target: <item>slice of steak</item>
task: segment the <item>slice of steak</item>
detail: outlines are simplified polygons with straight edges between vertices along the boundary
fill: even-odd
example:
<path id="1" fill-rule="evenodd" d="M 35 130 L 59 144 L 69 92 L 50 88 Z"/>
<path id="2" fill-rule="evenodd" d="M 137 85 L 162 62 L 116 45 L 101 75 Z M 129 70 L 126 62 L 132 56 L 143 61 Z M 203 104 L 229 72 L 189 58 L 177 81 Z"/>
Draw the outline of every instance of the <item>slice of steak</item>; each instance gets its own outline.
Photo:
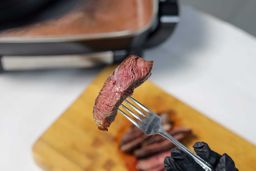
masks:
<path id="1" fill-rule="evenodd" d="M 138 158 L 143 158 L 151 156 L 155 154 L 160 153 L 169 149 L 173 148 L 174 146 L 175 145 L 168 140 L 166 139 L 162 140 L 164 141 L 158 142 L 144 146 L 134 151 L 134 155 Z M 178 140 L 179 141 L 181 141 L 188 137 L 191 133 L 191 131 L 186 131 L 188 132 L 181 132 L 174 135 L 174 138 Z"/>
<path id="2" fill-rule="evenodd" d="M 137 151 L 141 149 L 144 149 L 142 150 L 149 148 L 145 146 L 150 146 L 151 144 L 155 144 L 163 142 L 165 140 L 166 140 L 165 138 L 159 135 L 151 135 L 149 136 L 142 133 L 141 132 L 138 128 L 136 128 L 130 127 L 126 135 L 123 137 L 128 136 L 129 140 L 130 141 L 125 141 L 121 140 L 120 147 L 121 151 L 128 153 L 134 153 L 135 149 Z M 167 132 L 174 136 L 175 136 L 178 134 L 183 134 L 187 135 L 191 134 L 191 129 L 181 127 L 177 127 L 171 130 L 167 130 Z M 128 140 L 126 137 L 125 140 Z M 180 135 L 177 136 L 180 137 Z M 133 140 L 132 138 L 133 136 Z M 150 147 L 149 149 L 151 149 Z M 145 153 L 147 153 L 146 151 Z M 144 147 L 146 148 L 143 148 Z"/>
<path id="3" fill-rule="evenodd" d="M 120 147 L 121 151 L 128 153 L 134 153 L 135 150 L 143 148 L 145 142 L 150 141 L 150 143 L 148 143 L 149 144 L 151 144 L 163 141 L 166 139 L 159 135 L 148 135 L 150 136 L 143 134 L 142 135 L 135 138 L 122 144 L 120 144 Z M 170 133 L 169 130 L 168 132 Z M 146 144 L 147 145 L 147 142 Z"/>
<path id="4" fill-rule="evenodd" d="M 123 136 L 121 140 L 120 145 L 121 146 L 134 140 L 137 138 L 138 138 L 145 135 L 144 134 L 140 129 L 139 129 L 133 125 L 128 129 L 128 130 Z"/>
<path id="5" fill-rule="evenodd" d="M 171 155 L 170 150 L 170 149 L 167 150 L 159 154 L 149 157 L 145 159 L 138 160 L 136 167 L 139 170 L 159 170 L 164 169 L 164 164 L 163 164 L 165 157 L 169 156 Z M 162 168 L 160 167 L 161 165 L 162 167 Z"/>
<path id="6" fill-rule="evenodd" d="M 138 170 L 141 171 L 164 171 L 164 167 L 163 162 L 162 164 L 155 166 L 152 168 L 144 170 Z"/>
<path id="7" fill-rule="evenodd" d="M 175 135 L 183 133 L 188 135 L 191 134 L 192 134 L 192 133 L 191 129 L 182 127 L 175 127 L 174 129 L 166 131 L 173 136 L 175 136 Z M 144 140 L 142 146 L 146 146 L 152 144 L 161 142 L 165 140 L 165 138 L 160 135 L 155 135 L 154 138 L 148 137 Z"/>
<path id="8" fill-rule="evenodd" d="M 140 129 L 136 128 L 130 128 L 126 134 L 123 137 L 120 143 L 120 147 L 121 151 L 128 153 L 134 153 L 134 151 L 140 148 L 146 144 L 147 146 L 147 144 L 159 142 L 164 140 L 164 138 L 162 136 L 158 135 L 147 135 L 142 132 L 141 131 Z M 167 130 L 167 132 L 171 133 L 171 130 Z"/>
<path id="9" fill-rule="evenodd" d="M 157 166 L 153 168 L 146 170 L 144 171 L 165 171 L 165 169 L 163 165 L 164 164 Z"/>
<path id="10" fill-rule="evenodd" d="M 133 151 L 139 148 L 140 148 L 140 147 L 142 143 L 146 137 L 144 136 L 140 136 L 142 137 L 139 137 L 135 139 L 134 140 L 122 145 L 123 146 L 120 146 L 121 151 L 125 152 L 126 153 L 133 153 Z"/>
<path id="11" fill-rule="evenodd" d="M 125 59 L 114 71 L 107 79 L 104 84 L 97 98 L 96 99 L 93 111 L 93 116 L 99 129 L 103 130 L 107 130 L 110 125 L 114 120 L 119 106 L 125 99 L 126 97 L 131 95 L 134 89 L 140 85 L 150 76 L 153 63 L 152 61 L 147 61 L 140 57 L 131 55 Z"/>
<path id="12" fill-rule="evenodd" d="M 137 138 L 142 136 L 146 136 L 142 131 L 135 126 L 133 125 L 131 125 L 129 129 L 127 131 L 123 136 L 121 140 L 120 145 L 121 146 L 125 144 L 135 140 Z M 164 128 L 168 128 L 164 130 L 168 131 L 170 130 L 172 126 L 171 127 L 171 122 L 169 118 L 164 114 L 165 115 L 160 115 L 162 119 L 162 124 Z M 148 136 L 148 138 L 146 139 L 148 139 L 152 136 Z"/>
<path id="13" fill-rule="evenodd" d="M 121 151 L 128 153 L 132 153 L 139 148 L 141 148 L 143 145 L 145 141 L 154 141 L 153 144 L 154 143 L 161 140 L 162 141 L 166 139 L 159 135 L 149 135 L 149 136 L 143 133 L 136 136 L 133 136 L 132 132 L 128 131 L 129 135 L 129 141 L 125 141 L 123 144 L 121 140 L 121 142 L 120 147 Z M 135 129 L 133 129 L 134 135 L 138 134 L 137 133 L 138 132 L 142 132 L 137 128 Z M 135 137 L 132 139 L 130 139 L 130 137 Z M 170 130 L 166 132 L 169 132 L 170 134 Z M 153 140 L 157 140 L 155 141 Z"/>

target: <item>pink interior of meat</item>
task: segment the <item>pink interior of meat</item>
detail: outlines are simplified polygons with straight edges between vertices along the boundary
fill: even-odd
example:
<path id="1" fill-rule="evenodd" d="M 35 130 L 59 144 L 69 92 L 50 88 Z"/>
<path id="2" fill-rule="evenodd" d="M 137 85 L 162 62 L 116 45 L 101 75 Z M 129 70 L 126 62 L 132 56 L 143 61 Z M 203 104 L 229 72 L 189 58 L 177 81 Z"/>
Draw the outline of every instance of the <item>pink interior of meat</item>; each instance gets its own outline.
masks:
<path id="1" fill-rule="evenodd" d="M 145 61 L 144 63 L 142 59 L 137 60 L 133 59 L 135 60 L 130 60 L 120 67 L 117 68 L 114 73 L 109 80 L 110 80 L 101 93 L 101 99 L 103 99 L 99 102 L 101 111 L 102 113 L 107 112 L 112 109 L 116 102 L 116 100 L 119 100 L 123 94 L 122 92 L 129 88 L 129 87 L 134 80 L 139 79 L 145 74 L 146 69 L 142 68 L 145 66 Z M 107 99 L 109 100 L 104 100 Z M 101 119 L 103 118 L 98 118 Z"/>
<path id="2" fill-rule="evenodd" d="M 96 101 L 96 104 L 94 110 L 94 115 L 96 122 L 110 122 L 115 118 L 116 109 L 121 102 L 125 98 L 132 93 L 133 89 L 137 86 L 138 82 L 142 82 L 149 74 L 152 66 L 152 62 L 145 61 L 144 59 L 133 56 L 128 58 L 121 64 L 117 67 L 112 75 L 108 78 L 103 87 Z M 109 117 L 106 121 L 106 117 Z M 103 124 L 99 123 L 97 124 Z"/>

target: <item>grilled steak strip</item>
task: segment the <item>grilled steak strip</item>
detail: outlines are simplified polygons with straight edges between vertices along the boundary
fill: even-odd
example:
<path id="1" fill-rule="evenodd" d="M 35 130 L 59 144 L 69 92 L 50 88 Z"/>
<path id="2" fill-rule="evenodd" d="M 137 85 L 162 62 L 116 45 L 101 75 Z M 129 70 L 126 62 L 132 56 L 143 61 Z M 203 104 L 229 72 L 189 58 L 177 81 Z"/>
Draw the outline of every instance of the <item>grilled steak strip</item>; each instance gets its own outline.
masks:
<path id="1" fill-rule="evenodd" d="M 120 146 L 121 151 L 128 153 L 133 153 L 133 151 L 140 147 L 142 142 L 144 141 L 146 137 L 144 136 L 140 136 L 142 137 L 139 137 L 135 139 L 134 140 L 122 145 L 121 148 Z"/>
<path id="2" fill-rule="evenodd" d="M 132 125 L 124 135 L 121 140 L 120 144 L 121 146 L 131 141 L 133 141 L 137 138 L 141 136 L 146 136 L 141 130 L 136 127 L 137 126 Z M 167 129 L 165 129 L 166 131 L 170 130 L 171 126 L 171 122 L 167 115 L 166 114 L 162 114 L 164 115 L 161 115 L 163 127 Z M 148 139 L 152 136 L 148 136 L 150 137 L 146 139 Z"/>
<path id="3" fill-rule="evenodd" d="M 122 138 L 120 144 L 121 146 L 136 139 L 137 138 L 142 137 L 140 136 L 144 136 L 144 133 L 136 127 L 132 125 L 128 130 L 124 136 Z"/>
<path id="4" fill-rule="evenodd" d="M 124 152 L 129 153 L 133 153 L 135 149 L 136 150 L 138 148 L 140 148 L 143 144 L 143 142 L 147 139 L 156 139 L 154 138 L 159 136 L 157 135 L 152 135 L 148 136 L 143 133 L 142 135 L 134 139 L 123 144 L 121 144 L 120 149 Z"/>
<path id="5" fill-rule="evenodd" d="M 120 144 L 120 149 L 124 152 L 129 153 L 133 153 L 135 149 L 142 148 L 143 150 L 143 146 L 147 146 L 153 144 L 159 143 L 165 140 L 167 140 L 166 139 L 159 135 L 154 135 L 148 136 L 144 134 L 137 128 L 135 126 L 135 130 L 134 128 L 130 128 L 129 133 L 132 129 L 135 135 L 138 132 L 142 133 L 141 134 L 137 136 L 133 139 Z M 167 132 L 174 136 L 178 134 L 186 134 L 186 136 L 190 134 L 191 134 L 191 130 L 187 128 L 178 127 L 171 130 L 168 130 Z M 130 133 L 128 137 L 132 137 L 132 132 Z M 126 135 L 128 135 L 127 133 Z"/>
<path id="6" fill-rule="evenodd" d="M 165 140 L 165 138 L 159 135 L 155 135 L 154 138 L 148 137 L 144 140 L 142 146 L 146 146 L 152 144 L 161 142 Z M 191 134 L 191 129 L 182 127 L 179 127 L 175 128 L 169 131 L 166 132 L 170 133 L 172 136 L 176 136 L 175 135 L 183 133 L 189 135 L 187 134 Z"/>
<path id="7" fill-rule="evenodd" d="M 114 120 L 119 106 L 126 98 L 132 94 L 134 89 L 140 85 L 150 76 L 153 63 L 152 61 L 147 61 L 137 56 L 131 55 L 125 59 L 114 71 L 107 79 L 104 84 L 98 96 L 95 101 L 93 112 L 93 116 L 97 125 L 99 129 L 103 130 L 107 130 L 110 125 Z"/>
<path id="8" fill-rule="evenodd" d="M 163 162 L 162 164 L 155 166 L 152 168 L 145 170 L 143 170 L 139 169 L 142 171 L 164 171 L 164 167 Z"/>
<path id="9" fill-rule="evenodd" d="M 136 166 L 137 169 L 140 170 L 149 170 L 158 169 L 160 170 L 164 168 L 163 164 L 165 157 L 169 156 L 171 155 L 170 150 L 169 148 L 168 150 L 161 153 L 148 158 L 139 160 Z M 162 168 L 157 168 L 160 166 L 162 166 Z"/>
<path id="10" fill-rule="evenodd" d="M 165 169 L 163 165 L 158 165 L 160 166 L 157 166 L 151 169 L 145 170 L 148 171 L 165 171 Z"/>
<path id="11" fill-rule="evenodd" d="M 146 146 L 142 146 L 141 148 L 134 151 L 134 155 L 138 158 L 142 158 L 150 156 L 155 154 L 158 153 L 168 150 L 174 147 L 174 143 L 173 145 L 169 140 L 165 139 L 165 140 L 159 143 L 154 143 Z M 187 137 L 190 133 L 191 135 L 191 131 L 187 131 L 189 132 L 182 132 L 175 135 L 173 136 L 179 141 L 180 141 Z"/>

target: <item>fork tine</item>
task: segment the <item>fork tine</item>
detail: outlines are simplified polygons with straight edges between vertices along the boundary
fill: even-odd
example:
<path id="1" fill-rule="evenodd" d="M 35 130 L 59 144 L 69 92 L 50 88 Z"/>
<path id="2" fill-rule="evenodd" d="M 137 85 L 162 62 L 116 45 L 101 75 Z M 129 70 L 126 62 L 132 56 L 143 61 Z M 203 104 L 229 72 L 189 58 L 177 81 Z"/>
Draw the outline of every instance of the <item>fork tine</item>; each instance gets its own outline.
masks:
<path id="1" fill-rule="evenodd" d="M 128 112 L 134 117 L 139 120 L 142 121 L 142 119 L 132 111 L 127 107 L 125 105 L 121 104 L 121 107 L 122 105 L 124 109 Z"/>
<path id="2" fill-rule="evenodd" d="M 137 127 L 140 128 L 139 124 L 133 119 L 123 111 L 120 109 L 118 109 L 123 115 L 124 116 Z"/>
<path id="3" fill-rule="evenodd" d="M 142 104 L 132 97 L 130 96 L 127 97 L 130 99 L 140 107 L 145 111 L 149 113 L 151 113 L 151 111 Z"/>
<path id="4" fill-rule="evenodd" d="M 136 112 L 145 117 L 145 114 L 135 106 L 130 102 L 127 100 L 125 100 Z"/>

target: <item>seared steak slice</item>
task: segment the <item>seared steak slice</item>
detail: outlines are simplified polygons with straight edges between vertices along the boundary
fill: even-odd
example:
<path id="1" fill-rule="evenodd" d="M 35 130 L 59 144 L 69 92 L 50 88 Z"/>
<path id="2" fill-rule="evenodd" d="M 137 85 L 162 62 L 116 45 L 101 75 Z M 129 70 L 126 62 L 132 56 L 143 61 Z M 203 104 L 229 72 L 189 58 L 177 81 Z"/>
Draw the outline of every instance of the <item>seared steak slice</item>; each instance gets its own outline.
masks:
<path id="1" fill-rule="evenodd" d="M 164 151 L 168 150 L 176 146 L 168 140 L 167 139 L 163 139 L 163 141 L 143 146 L 141 148 L 134 151 L 134 155 L 138 158 L 143 158 L 154 155 L 155 154 L 160 153 Z M 185 131 L 179 132 L 173 135 L 176 140 L 181 141 L 188 137 L 190 134 L 191 136 L 191 132 L 192 131 L 189 130 Z"/>
<path id="2" fill-rule="evenodd" d="M 121 152 L 122 151 L 126 153 L 134 153 L 135 150 L 143 148 L 142 146 L 146 146 L 148 144 L 144 144 L 147 143 L 149 141 L 154 141 L 150 144 L 155 143 L 153 144 L 164 141 L 166 139 L 159 135 L 146 135 L 144 134 L 140 136 L 135 138 L 130 141 L 127 141 L 127 142 L 120 145 Z M 139 130 L 138 127 L 137 129 Z M 168 132 L 170 133 L 169 130 Z"/>
<path id="3" fill-rule="evenodd" d="M 139 137 L 131 141 L 126 143 L 127 144 L 122 144 L 124 145 L 120 146 L 121 151 L 122 151 L 126 153 L 133 153 L 133 151 L 140 147 L 143 141 L 145 140 L 146 136 L 142 136 L 140 137 Z"/>
<path id="4" fill-rule="evenodd" d="M 192 130 L 188 128 L 181 127 L 177 127 L 173 129 L 168 131 L 167 132 L 173 136 L 177 136 L 178 134 L 178 138 L 180 134 L 184 135 L 183 134 L 188 136 L 192 134 Z M 155 143 L 159 143 L 167 139 L 165 139 L 165 138 L 160 135 L 154 135 L 154 137 L 152 138 L 149 136 L 143 141 L 142 146 L 147 146 Z"/>
<path id="5" fill-rule="evenodd" d="M 120 145 L 120 149 L 124 152 L 129 153 L 133 153 L 135 149 L 141 148 L 142 145 L 146 142 L 161 138 L 160 140 L 161 140 L 165 139 L 161 136 L 159 135 L 149 135 L 149 136 L 143 133 L 140 129 L 133 125 L 132 125 L 124 135 L 121 140 Z M 167 130 L 166 131 L 170 133 L 172 132 L 169 132 L 171 127 L 171 122 L 168 117 L 164 114 L 162 116 L 161 114 L 162 121 L 162 125 L 165 125 L 164 129 L 165 128 L 170 128 Z"/>
<path id="6" fill-rule="evenodd" d="M 163 162 L 164 162 L 165 157 L 170 156 L 171 154 L 169 149 L 166 151 L 161 153 L 148 158 L 139 160 L 136 166 L 138 170 L 163 170 L 164 168 Z"/>
<path id="7" fill-rule="evenodd" d="M 137 138 L 144 136 L 144 134 L 140 129 L 139 130 L 136 126 L 132 125 L 131 126 L 128 130 L 123 136 L 120 143 L 120 146 L 124 145 L 136 139 Z"/>
<path id="8" fill-rule="evenodd" d="M 134 89 L 140 85 L 150 76 L 153 63 L 152 61 L 147 61 L 137 56 L 131 55 L 120 64 L 108 78 L 105 82 L 97 98 L 96 99 L 93 111 L 93 115 L 97 125 L 99 129 L 103 130 L 107 130 L 111 123 L 115 118 L 119 105 L 124 101 L 126 97 L 131 95 Z"/>
<path id="9" fill-rule="evenodd" d="M 135 126 L 133 125 L 131 125 L 129 129 L 127 131 L 123 136 L 121 140 L 120 145 L 121 146 L 130 142 L 142 136 L 148 137 L 145 139 L 150 139 L 151 136 L 149 136 L 145 135 L 142 131 Z M 170 120 L 166 114 L 161 114 L 162 125 L 165 130 L 168 131 L 170 130 L 172 126 L 171 127 L 171 122 Z"/>

